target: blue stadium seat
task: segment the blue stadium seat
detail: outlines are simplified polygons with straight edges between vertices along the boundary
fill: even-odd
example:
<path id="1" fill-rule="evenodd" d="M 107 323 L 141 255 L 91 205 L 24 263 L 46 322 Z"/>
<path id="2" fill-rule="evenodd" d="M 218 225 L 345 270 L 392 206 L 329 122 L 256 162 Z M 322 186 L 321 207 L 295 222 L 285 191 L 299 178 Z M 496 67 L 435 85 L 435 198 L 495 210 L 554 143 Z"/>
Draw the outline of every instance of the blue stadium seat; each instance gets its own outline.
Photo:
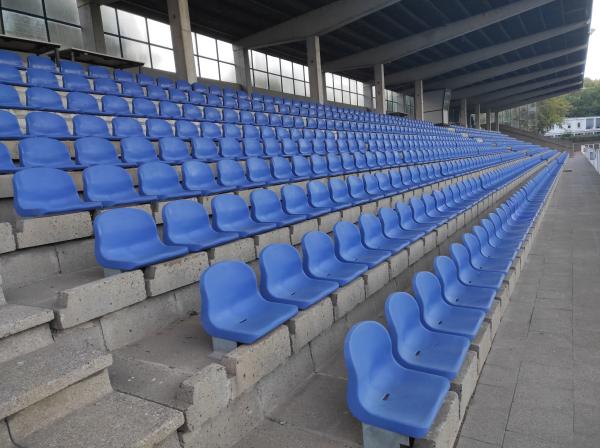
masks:
<path id="1" fill-rule="evenodd" d="M 202 193 L 198 191 L 191 191 L 185 190 L 179 180 L 177 171 L 173 167 L 166 163 L 160 162 L 150 162 L 142 164 L 138 169 L 139 187 L 140 192 L 145 195 L 154 195 L 161 199 L 187 198 L 197 196 Z"/>
<path id="2" fill-rule="evenodd" d="M 229 137 L 225 137 L 219 140 L 220 152 L 221 156 L 225 158 L 240 159 L 246 158 L 242 151 L 242 148 L 239 140 L 235 138 Z"/>
<path id="3" fill-rule="evenodd" d="M 259 189 L 251 192 L 250 196 L 251 210 L 252 217 L 255 221 L 259 222 L 276 223 L 277 227 L 287 226 L 307 219 L 305 215 L 291 215 L 285 212 L 277 195 L 272 190 L 264 189 Z"/>
<path id="4" fill-rule="evenodd" d="M 290 244 L 271 244 L 261 251 L 259 258 L 260 272 L 260 291 L 265 298 L 271 301 L 293 305 L 301 309 L 305 309 L 320 301 L 339 288 L 338 282 L 311 278 L 304 272 L 299 253 Z"/>
<path id="5" fill-rule="evenodd" d="M 23 134 L 22 134 L 19 123 L 16 117 L 11 113 L 7 111 L 0 110 L 0 137 L 5 139 L 14 138 L 21 138 Z"/>
<path id="6" fill-rule="evenodd" d="M 114 78 L 116 81 L 125 82 L 135 82 L 135 80 L 134 75 L 130 72 L 123 70 L 119 69 L 115 69 L 114 72 Z"/>
<path id="7" fill-rule="evenodd" d="M 193 137 L 199 137 L 199 130 L 197 126 L 193 122 L 186 120 L 177 120 L 175 124 L 175 132 L 176 136 L 185 139 L 189 139 Z"/>
<path id="8" fill-rule="evenodd" d="M 279 156 L 271 157 L 271 163 L 272 173 L 274 178 L 281 182 L 287 182 L 292 180 L 301 180 L 299 179 L 295 179 L 294 173 L 288 159 L 284 157 Z"/>
<path id="9" fill-rule="evenodd" d="M 275 329 L 299 312 L 296 306 L 268 301 L 259 293 L 254 271 L 244 263 L 237 261 L 224 261 L 216 264 L 207 269 L 200 278 L 201 310 L 201 320 L 203 329 L 211 336 L 223 339 L 249 344 L 253 343 Z"/>
<path id="10" fill-rule="evenodd" d="M 190 160 L 183 163 L 182 168 L 182 182 L 186 190 L 200 191 L 204 194 L 213 194 L 233 190 L 234 187 L 226 187 L 219 185 L 216 181 L 210 166 L 203 162 L 198 160 Z"/>
<path id="11" fill-rule="evenodd" d="M 415 230 L 407 230 L 401 227 L 399 215 L 394 209 L 387 207 L 383 207 L 379 209 L 378 216 L 382 223 L 384 235 L 389 238 L 404 239 L 413 242 L 424 236 L 422 232 Z"/>
<path id="12" fill-rule="evenodd" d="M 221 129 L 217 124 L 209 122 L 203 122 L 200 124 L 201 132 L 203 137 L 213 138 L 214 139 L 222 137 L 222 133 Z"/>
<path id="13" fill-rule="evenodd" d="M 314 207 L 321 208 L 327 208 L 331 210 L 338 210 L 345 207 L 343 205 L 341 206 L 332 200 L 330 191 L 326 184 L 320 181 L 312 181 L 308 183 L 307 188 L 308 196 L 310 204 Z"/>
<path id="14" fill-rule="evenodd" d="M 19 53 L 13 51 L 1 49 L 0 52 L 0 65 L 5 65 L 17 68 L 23 68 L 24 64 Z"/>
<path id="15" fill-rule="evenodd" d="M 150 100 L 146 98 L 134 98 L 132 101 L 132 110 L 133 114 L 141 116 L 150 117 L 157 117 L 158 113 L 157 109 L 154 103 Z"/>
<path id="16" fill-rule="evenodd" d="M 489 236 L 487 230 L 481 226 L 473 226 L 472 231 L 477 237 L 479 241 L 480 245 L 480 249 L 485 256 L 490 257 L 497 257 L 509 259 L 514 260 L 518 253 L 517 249 L 507 248 L 502 248 L 502 249 L 492 246 L 489 241 Z"/>
<path id="17" fill-rule="evenodd" d="M 162 209 L 164 240 L 167 244 L 185 246 L 192 252 L 196 252 L 227 243 L 239 238 L 239 234 L 234 232 L 215 231 L 210 223 L 208 215 L 204 207 L 197 202 L 189 200 L 178 200 L 169 203 Z"/>
<path id="18" fill-rule="evenodd" d="M 15 165 L 12 159 L 12 157 L 8 149 L 4 143 L 0 143 L 0 173 L 12 173 L 16 171 L 21 168 Z"/>
<path id="19" fill-rule="evenodd" d="M 183 163 L 184 161 L 192 159 L 186 143 L 178 137 L 164 137 L 159 140 L 159 156 L 161 160 L 171 163 Z"/>
<path id="20" fill-rule="evenodd" d="M 144 73 L 138 73 L 137 76 L 137 83 L 143 86 L 152 86 L 156 85 L 156 80 L 151 76 Z"/>
<path id="21" fill-rule="evenodd" d="M 100 113 L 100 109 L 97 101 L 93 96 L 87 93 L 79 92 L 70 92 L 67 96 L 67 109 L 73 112 L 78 113 L 83 113 L 96 114 Z"/>
<path id="22" fill-rule="evenodd" d="M 24 84 L 22 79 L 20 70 L 18 68 L 0 63 L 0 81 L 7 84 L 20 85 Z"/>
<path id="23" fill-rule="evenodd" d="M 319 279 L 335 281 L 341 286 L 349 283 L 362 274 L 369 268 L 366 264 L 342 261 L 336 256 L 334 246 L 332 241 L 325 233 L 316 231 L 306 233 L 302 239 L 303 264 L 304 269 L 310 276 Z"/>
<path id="24" fill-rule="evenodd" d="M 166 77 L 158 77 L 157 80 L 157 85 L 163 88 L 171 88 L 175 86 L 175 82 L 171 79 Z"/>
<path id="25" fill-rule="evenodd" d="M 61 97 L 56 91 L 41 87 L 29 87 L 26 92 L 26 103 L 28 107 L 40 110 L 64 110 L 64 108 Z"/>
<path id="26" fill-rule="evenodd" d="M 121 140 L 122 159 L 127 163 L 136 164 L 158 161 L 159 159 L 151 142 L 143 137 L 126 137 Z"/>
<path id="27" fill-rule="evenodd" d="M 54 73 L 43 69 L 31 68 L 27 68 L 26 73 L 27 81 L 29 85 L 37 87 L 44 87 L 54 89 L 58 89 L 59 87 L 58 79 Z"/>
<path id="28" fill-rule="evenodd" d="M 207 162 L 219 160 L 221 157 L 218 152 L 217 146 L 215 142 L 211 138 L 203 137 L 191 137 L 192 150 L 192 154 L 194 158 Z"/>
<path id="29" fill-rule="evenodd" d="M 25 121 L 26 121 L 27 134 L 31 136 L 42 136 L 58 138 L 71 138 L 65 119 L 55 113 L 35 111 L 27 114 Z"/>
<path id="30" fill-rule="evenodd" d="M 111 138 L 108 127 L 107 122 L 100 117 L 92 115 L 76 115 L 73 119 L 73 127 L 74 135 L 80 137 L 96 137 Z"/>
<path id="31" fill-rule="evenodd" d="M 393 351 L 396 361 L 408 368 L 418 370 L 445 377 L 451 381 L 458 375 L 470 347 L 470 341 L 467 337 L 431 331 L 421 323 L 419 304 L 410 294 L 403 292 L 399 292 L 389 295 L 385 305 L 385 313 L 387 324 L 392 342 Z"/>
<path id="32" fill-rule="evenodd" d="M 476 308 L 488 311 L 492 305 L 497 293 L 496 289 L 464 285 L 459 279 L 457 267 L 451 258 L 444 256 L 437 256 L 434 261 L 434 267 L 435 273 L 441 284 L 444 299 L 452 305 L 472 308 Z"/>
<path id="33" fill-rule="evenodd" d="M 457 307 L 449 304 L 444 300 L 440 283 L 437 277 L 430 272 L 417 272 L 412 279 L 412 286 L 421 314 L 421 321 L 429 330 L 465 336 L 472 340 L 477 334 L 486 314 L 484 311 L 472 308 Z"/>
<path id="34" fill-rule="evenodd" d="M 391 251 L 385 250 L 369 249 L 362 243 L 360 231 L 356 225 L 346 221 L 341 221 L 336 223 L 333 230 L 333 234 L 335 245 L 335 252 L 337 257 L 342 261 L 367 264 L 371 269 L 384 261 L 392 255 Z"/>
<path id="35" fill-rule="evenodd" d="M 126 116 L 131 114 L 128 102 L 123 98 L 119 96 L 113 95 L 103 95 L 101 100 L 102 106 L 102 111 L 107 114 L 112 115 L 124 115 Z"/>
<path id="36" fill-rule="evenodd" d="M 355 204 L 352 197 L 351 197 L 349 192 L 348 185 L 343 179 L 334 178 L 329 180 L 329 186 L 331 193 L 332 200 L 338 205 L 348 207 Z"/>
<path id="37" fill-rule="evenodd" d="M 276 227 L 276 223 L 260 223 L 251 218 L 249 208 L 242 197 L 232 194 L 225 194 L 214 197 L 211 204 L 213 212 L 213 224 L 217 230 L 229 232 L 235 232 L 243 236 L 248 236 L 260 233 L 263 233 Z"/>
<path id="38" fill-rule="evenodd" d="M 411 242 L 410 240 L 386 237 L 383 231 L 383 227 L 381 221 L 374 215 L 370 213 L 362 213 L 359 218 L 359 226 L 363 243 L 368 249 L 384 250 L 396 253 L 408 246 Z"/>
<path id="39" fill-rule="evenodd" d="M 154 100 L 166 100 L 167 96 L 166 91 L 162 87 L 154 85 L 147 85 L 147 98 Z"/>
<path id="40" fill-rule="evenodd" d="M 353 416 L 363 423 L 407 436 L 418 438 L 425 436 L 428 432 L 443 404 L 450 385 L 447 379 L 440 376 L 405 368 L 394 358 L 391 338 L 384 326 L 375 321 L 365 321 L 353 326 L 346 336 L 344 347 L 345 364 L 348 372 L 347 401 L 349 409 Z"/>
<path id="41" fill-rule="evenodd" d="M 419 223 L 414 220 L 413 213 L 413 209 L 408 205 L 402 202 L 397 202 L 395 206 L 396 211 L 398 214 L 400 222 L 400 226 L 404 229 L 413 232 L 420 232 L 423 236 L 431 231 L 437 227 L 437 225 L 432 223 Z"/>
<path id="42" fill-rule="evenodd" d="M 352 199 L 355 204 L 360 204 L 371 201 L 374 199 L 366 192 L 364 183 L 362 178 L 358 176 L 350 176 L 346 179 L 348 185 L 349 193 Z"/>
<path id="43" fill-rule="evenodd" d="M 124 169 L 114 165 L 96 165 L 85 169 L 83 173 L 84 198 L 89 201 L 94 201 L 101 202 L 104 207 L 149 203 L 158 199 L 156 196 L 141 195 L 135 190 L 131 176 Z"/>
<path id="44" fill-rule="evenodd" d="M 497 271 L 507 274 L 512 264 L 512 258 L 490 257 L 483 254 L 479 240 L 473 233 L 465 233 L 463 236 L 463 243 L 469 253 L 471 264 L 474 268 L 482 270 Z"/>
<path id="45" fill-rule="evenodd" d="M 51 138 L 43 137 L 26 138 L 20 141 L 18 146 L 19 150 L 19 158 L 23 167 L 47 167 L 61 169 L 77 169 L 83 167 L 74 163 L 70 156 L 69 151 L 63 142 Z"/>
<path id="46" fill-rule="evenodd" d="M 278 180 L 272 176 L 270 166 L 267 160 L 257 157 L 251 157 L 246 160 L 246 167 L 248 179 L 252 182 L 265 185 L 278 183 Z"/>
<path id="47" fill-rule="evenodd" d="M 145 94 L 142 86 L 134 82 L 121 81 L 121 91 L 123 95 L 133 97 L 143 97 Z"/>
<path id="48" fill-rule="evenodd" d="M 93 88 L 94 92 L 101 94 L 118 95 L 120 93 L 117 85 L 112 79 L 96 78 L 93 82 Z"/>
<path id="49" fill-rule="evenodd" d="M 173 129 L 170 124 L 170 123 L 165 120 L 156 118 L 149 118 L 146 122 L 147 135 L 152 138 L 173 137 Z"/>
<path id="50" fill-rule="evenodd" d="M 166 118 L 173 119 L 181 118 L 182 114 L 180 109 L 179 109 L 178 105 L 170 101 L 163 101 L 165 100 L 159 102 L 159 114 L 162 118 Z"/>
<path id="51" fill-rule="evenodd" d="M 15 88 L 12 86 L 4 84 L 0 84 L 0 107 L 9 108 L 23 108 L 19 95 Z"/>
<path id="52" fill-rule="evenodd" d="M 450 254 L 458 269 L 459 278 L 462 283 L 469 285 L 492 288 L 498 290 L 502 284 L 505 275 L 503 272 L 486 270 L 475 268 L 471 261 L 471 257 L 468 250 L 464 245 L 457 243 L 450 244 Z"/>
<path id="53" fill-rule="evenodd" d="M 113 131 L 113 135 L 117 137 L 127 137 L 138 136 L 143 137 L 144 133 L 140 123 L 136 119 L 128 117 L 115 117 L 112 121 Z"/>
<path id="54" fill-rule="evenodd" d="M 303 215 L 312 218 L 331 212 L 330 208 L 315 207 L 311 206 L 308 200 L 308 198 L 304 190 L 300 187 L 296 185 L 284 185 L 281 192 L 283 207 L 286 213 L 293 215 Z"/>
<path id="55" fill-rule="evenodd" d="M 246 176 L 242 167 L 238 162 L 228 159 L 222 159 L 217 162 L 218 183 L 226 187 L 247 188 L 262 185 L 250 181 Z"/>
<path id="56" fill-rule="evenodd" d="M 84 92 L 91 92 L 91 87 L 89 81 L 86 77 L 82 75 L 72 74 L 64 74 L 62 80 L 64 89 L 73 91 Z"/>
<path id="57" fill-rule="evenodd" d="M 84 137 L 76 140 L 74 144 L 76 159 L 77 163 L 81 165 L 91 166 L 94 165 L 109 165 L 132 166 L 134 165 L 123 163 L 122 161 L 118 156 L 112 143 L 108 139 L 97 137 Z"/>
<path id="58" fill-rule="evenodd" d="M 50 58 L 46 56 L 34 55 L 29 55 L 27 58 L 27 65 L 29 68 L 33 68 L 46 70 L 52 72 L 56 72 L 56 67 L 54 63 Z"/>
<path id="59" fill-rule="evenodd" d="M 60 70 L 61 73 L 66 74 L 81 75 L 81 76 L 85 75 L 85 71 L 83 67 L 80 63 L 73 61 L 65 60 L 61 59 L 59 62 Z"/>
<path id="60" fill-rule="evenodd" d="M 88 68 L 88 72 L 90 77 L 93 78 L 98 78 L 111 79 L 112 75 L 108 68 L 103 66 L 89 65 Z"/>
<path id="61" fill-rule="evenodd" d="M 13 177 L 14 205 L 17 214 L 23 217 L 32 217 L 66 213 L 89 210 L 100 208 L 102 204 L 98 202 L 83 202 L 79 196 L 74 182 L 67 172 L 51 168 L 29 168 L 18 171 Z"/>
<path id="62" fill-rule="evenodd" d="M 157 263 L 188 254 L 187 247 L 165 245 L 159 238 L 154 220 L 148 213 L 142 210 L 127 208 L 119 208 L 107 211 L 94 219 L 95 252 L 98 263 L 105 268 L 119 270 L 131 270 Z"/>

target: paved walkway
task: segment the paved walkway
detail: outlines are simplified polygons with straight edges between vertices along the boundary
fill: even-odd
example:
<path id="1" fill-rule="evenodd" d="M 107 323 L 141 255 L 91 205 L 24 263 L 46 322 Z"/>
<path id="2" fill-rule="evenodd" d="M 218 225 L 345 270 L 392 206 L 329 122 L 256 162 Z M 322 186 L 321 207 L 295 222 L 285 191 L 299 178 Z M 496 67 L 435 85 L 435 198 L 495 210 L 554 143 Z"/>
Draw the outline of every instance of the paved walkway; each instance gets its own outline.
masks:
<path id="1" fill-rule="evenodd" d="M 503 319 L 465 418 L 457 448 L 550 448 L 561 447 L 600 448 L 600 177 L 582 155 L 568 161 L 553 200 L 546 214 L 526 267 L 523 271 L 509 307 Z"/>

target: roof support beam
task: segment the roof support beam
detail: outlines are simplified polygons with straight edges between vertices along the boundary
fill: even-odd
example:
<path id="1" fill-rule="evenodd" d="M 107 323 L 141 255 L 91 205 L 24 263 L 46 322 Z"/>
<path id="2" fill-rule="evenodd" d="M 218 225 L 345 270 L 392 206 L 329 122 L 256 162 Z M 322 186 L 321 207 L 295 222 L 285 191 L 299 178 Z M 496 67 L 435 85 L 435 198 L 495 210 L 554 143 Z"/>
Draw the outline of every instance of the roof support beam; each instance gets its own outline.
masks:
<path id="1" fill-rule="evenodd" d="M 391 86 L 397 85 L 409 82 L 416 79 L 429 79 L 442 74 L 485 60 L 528 46 L 556 37 L 588 25 L 588 21 L 581 21 L 576 23 L 562 26 L 516 39 L 510 40 L 504 43 L 490 46 L 442 60 L 387 75 L 387 83 Z"/>
<path id="2" fill-rule="evenodd" d="M 485 104 L 489 104 L 495 101 L 503 100 L 505 98 L 524 93 L 533 91 L 533 90 L 550 86 L 567 81 L 574 81 L 577 77 L 580 81 L 582 77 L 582 73 L 578 73 L 564 76 L 521 85 L 497 91 L 485 96 L 476 98 L 473 100 Z"/>
<path id="3" fill-rule="evenodd" d="M 475 71 L 470 73 L 427 84 L 427 89 L 433 89 L 446 88 L 455 89 L 477 83 L 491 78 L 522 69 L 541 63 L 587 49 L 587 43 L 582 45 L 562 50 L 546 53 L 540 55 L 482 70 Z"/>
<path id="4" fill-rule="evenodd" d="M 498 106 L 494 107 L 499 111 L 507 110 L 524 105 L 563 95 L 580 89 L 582 86 L 576 86 L 574 87 L 566 88 L 562 90 L 556 91 L 543 95 L 537 96 L 533 98 L 528 98 L 519 102 L 509 104 L 509 105 Z"/>
<path id="5" fill-rule="evenodd" d="M 325 71 L 336 72 L 365 67 L 381 63 L 389 63 L 438 44 L 486 27 L 551 2 L 555 0 L 520 0 L 513 3 L 435 28 L 384 44 L 380 46 L 352 54 L 332 61 L 324 65 Z"/>
<path id="6" fill-rule="evenodd" d="M 273 46 L 306 39 L 310 36 L 326 34 L 373 13 L 396 3 L 401 0 L 338 0 L 276 25 L 240 39 L 235 44 L 246 48 L 255 49 L 268 46 Z"/>
<path id="7" fill-rule="evenodd" d="M 485 106 L 497 110 L 501 110 L 503 107 L 520 102 L 525 101 L 525 103 L 532 102 L 532 99 L 548 94 L 550 94 L 565 89 L 582 85 L 583 80 L 576 80 L 578 81 L 553 86 L 528 92 L 526 93 L 505 98 L 501 101 L 492 102 Z"/>
<path id="8" fill-rule="evenodd" d="M 492 92 L 513 86 L 529 81 L 553 74 L 562 72 L 572 68 L 573 68 L 585 65 L 585 60 L 574 63 L 570 63 L 559 66 L 537 71 L 530 73 L 511 77 L 496 81 L 484 83 L 473 86 L 452 91 L 452 99 L 472 98 L 490 92 Z"/>

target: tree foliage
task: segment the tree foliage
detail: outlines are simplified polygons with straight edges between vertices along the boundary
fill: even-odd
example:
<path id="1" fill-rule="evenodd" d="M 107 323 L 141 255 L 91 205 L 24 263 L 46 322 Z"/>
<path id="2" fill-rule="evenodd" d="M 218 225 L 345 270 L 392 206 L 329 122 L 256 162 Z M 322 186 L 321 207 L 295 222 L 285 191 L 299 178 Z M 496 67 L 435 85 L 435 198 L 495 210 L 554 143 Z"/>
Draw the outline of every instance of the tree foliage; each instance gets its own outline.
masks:
<path id="1" fill-rule="evenodd" d="M 600 80 L 594 80 L 587 78 L 584 81 L 583 89 L 566 95 L 564 96 L 571 105 L 571 107 L 566 116 L 573 117 L 600 116 Z"/>
<path id="2" fill-rule="evenodd" d="M 564 119 L 572 108 L 571 104 L 565 96 L 558 97 L 547 99 L 538 103 L 537 110 L 537 129 L 539 133 L 543 133 L 547 131 L 555 125 L 562 123 Z"/>

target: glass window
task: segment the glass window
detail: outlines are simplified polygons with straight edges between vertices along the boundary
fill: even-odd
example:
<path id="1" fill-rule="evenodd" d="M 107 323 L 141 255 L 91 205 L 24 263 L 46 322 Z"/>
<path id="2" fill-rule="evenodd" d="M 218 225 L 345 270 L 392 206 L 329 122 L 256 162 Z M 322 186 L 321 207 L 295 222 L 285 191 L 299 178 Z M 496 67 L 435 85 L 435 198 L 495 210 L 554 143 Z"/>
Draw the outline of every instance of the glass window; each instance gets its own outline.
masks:
<path id="1" fill-rule="evenodd" d="M 360 105 L 364 107 L 364 97 L 363 84 L 355 80 L 339 75 L 326 72 L 325 75 L 325 83 L 328 89 L 333 90 L 327 93 L 327 100 L 356 106 Z"/>
<path id="2" fill-rule="evenodd" d="M 171 31 L 169 25 L 154 20 L 148 19 L 148 26 L 149 40 L 151 44 L 155 44 L 164 47 L 169 48 L 173 48 L 172 41 Z"/>
<path id="3" fill-rule="evenodd" d="M 150 47 L 151 51 L 152 63 L 152 67 L 156 69 L 161 70 L 172 72 L 175 72 L 176 68 L 175 69 L 174 53 L 172 50 L 152 45 Z"/>
<path id="4" fill-rule="evenodd" d="M 304 80 L 304 73 L 303 66 L 299 64 L 294 63 L 293 66 L 293 68 L 294 78 L 298 80 Z"/>
<path id="5" fill-rule="evenodd" d="M 306 82 L 307 78 L 308 67 L 269 55 L 255 51 L 251 51 L 251 70 L 254 87 L 270 89 L 275 91 L 305 96 L 309 94 L 309 84 Z M 267 83 L 269 87 L 262 87 Z"/>
<path id="6" fill-rule="evenodd" d="M 236 79 L 236 74 L 235 65 L 230 64 L 221 62 L 219 64 L 220 73 L 220 77 L 221 81 L 235 83 L 237 78 Z"/>
<path id="7" fill-rule="evenodd" d="M 55 42 L 59 42 L 65 46 L 69 47 L 82 48 L 83 44 L 82 39 L 82 33 L 81 28 L 75 27 L 52 21 L 48 21 L 47 23 L 51 41 Z"/>
<path id="8" fill-rule="evenodd" d="M 219 69 L 217 61 L 205 58 L 199 58 L 200 76 L 203 78 L 219 80 Z"/>
<path id="9" fill-rule="evenodd" d="M 290 94 L 294 94 L 294 83 L 293 79 L 284 77 L 282 79 L 283 92 L 286 93 Z"/>
<path id="10" fill-rule="evenodd" d="M 303 81 L 295 80 L 294 83 L 294 90 L 296 95 L 300 95 L 304 96 L 306 95 L 304 82 Z"/>
<path id="11" fill-rule="evenodd" d="M 327 72 L 325 74 L 325 85 L 328 87 L 333 87 L 333 77 L 331 73 Z"/>
<path id="12" fill-rule="evenodd" d="M 117 15 L 119 24 L 119 28 L 121 36 L 141 41 L 147 42 L 148 38 L 146 25 L 146 21 L 144 17 L 120 10 L 117 10 Z"/>
<path id="13" fill-rule="evenodd" d="M 234 64 L 234 57 L 233 44 L 219 40 L 217 40 L 218 54 L 218 60 L 229 63 Z"/>
<path id="14" fill-rule="evenodd" d="M 44 15 L 43 11 L 42 0 L 2 0 L 2 7 L 5 8 L 23 12 L 40 16 Z"/>
<path id="15" fill-rule="evenodd" d="M 80 25 L 77 3 L 76 0 L 44 0 L 46 15 L 48 19 L 53 19 L 71 24 Z"/>
<path id="16" fill-rule="evenodd" d="M 112 36 L 108 34 L 104 34 L 105 40 L 106 47 L 107 53 L 107 54 L 119 57 L 121 56 L 121 51 L 119 39 L 118 37 Z"/>
<path id="17" fill-rule="evenodd" d="M 259 88 L 266 89 L 268 89 L 268 82 L 267 73 L 258 71 L 254 71 L 254 85 Z"/>
<path id="18" fill-rule="evenodd" d="M 232 44 L 199 34 L 193 32 L 194 54 L 197 58 L 197 62 L 200 70 L 196 69 L 200 77 L 234 83 L 236 82 L 236 72 L 234 62 L 234 53 Z"/>
<path id="19" fill-rule="evenodd" d="M 267 68 L 266 55 L 262 53 L 256 51 L 252 51 L 252 68 L 254 69 L 263 71 L 267 71 Z"/>
<path id="20" fill-rule="evenodd" d="M 217 59 L 216 40 L 207 36 L 199 34 L 195 34 L 197 39 L 198 55 L 214 59 Z"/>
<path id="21" fill-rule="evenodd" d="M 4 32 L 8 34 L 30 38 L 46 41 L 48 40 L 46 27 L 44 19 L 3 10 L 2 14 L 4 25 Z"/>
<path id="22" fill-rule="evenodd" d="M 268 72 L 274 74 L 281 74 L 280 63 L 280 59 L 272 56 L 267 56 L 267 58 Z"/>
<path id="23" fill-rule="evenodd" d="M 143 62 L 149 66 L 151 66 L 149 52 L 149 48 L 147 44 L 142 43 L 127 39 L 121 39 L 122 54 L 124 58 L 129 59 L 136 61 Z"/>
<path id="24" fill-rule="evenodd" d="M 270 74 L 268 75 L 269 81 L 269 89 L 271 90 L 280 92 L 282 90 L 282 86 L 281 77 L 274 74 Z"/>
<path id="25" fill-rule="evenodd" d="M 103 27 L 105 33 L 118 34 L 118 30 L 116 14 L 116 9 L 102 5 L 100 9 L 101 11 L 101 15 L 102 19 Z"/>
<path id="26" fill-rule="evenodd" d="M 280 60 L 281 64 L 281 74 L 286 77 L 293 78 L 293 73 L 292 62 L 287 60 L 282 59 Z"/>

